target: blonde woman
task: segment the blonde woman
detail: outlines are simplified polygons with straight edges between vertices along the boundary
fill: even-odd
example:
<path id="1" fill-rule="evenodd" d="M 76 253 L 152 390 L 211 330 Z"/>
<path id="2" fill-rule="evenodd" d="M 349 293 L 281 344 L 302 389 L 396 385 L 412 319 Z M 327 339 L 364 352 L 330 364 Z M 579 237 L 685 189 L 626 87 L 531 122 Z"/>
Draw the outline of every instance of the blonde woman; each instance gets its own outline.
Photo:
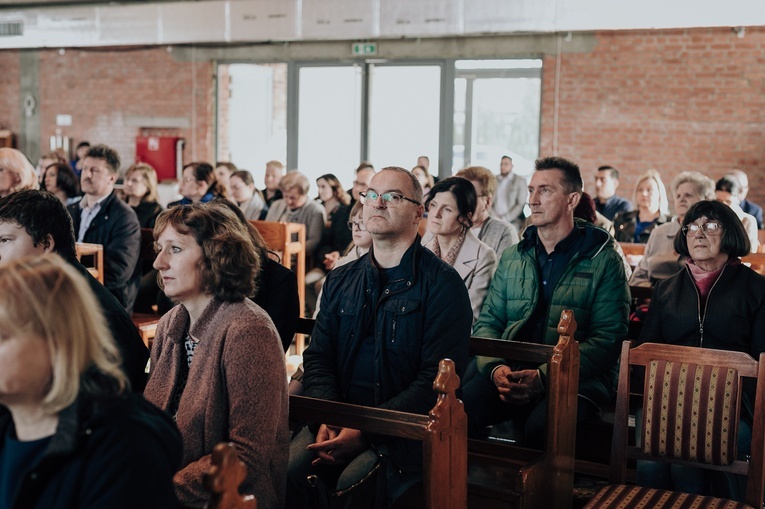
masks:
<path id="1" fill-rule="evenodd" d="M 613 221 L 616 241 L 623 242 L 646 243 L 651 233 L 656 226 L 666 223 L 670 220 L 668 202 L 666 190 L 658 171 L 651 169 L 644 173 L 637 181 L 634 194 L 635 210 L 617 214 Z"/>
<path id="2" fill-rule="evenodd" d="M 117 508 L 163 508 L 176 506 L 172 478 L 181 458 L 182 446 L 180 436 L 171 419 L 140 396 L 128 393 L 128 382 L 120 367 L 119 354 L 94 297 L 81 275 L 55 254 L 18 259 L 0 266 L 0 507 L 32 509 Z"/>
<path id="3" fill-rule="evenodd" d="M 34 167 L 29 161 L 24 154 L 14 148 L 0 148 L 0 197 L 4 197 L 14 192 L 25 189 L 34 189 L 38 187 L 37 180 L 37 175 Z"/>
<path id="4" fill-rule="evenodd" d="M 153 228 L 155 222 L 157 217 L 163 210 L 162 206 L 158 203 L 157 176 L 155 169 L 150 165 L 143 163 L 139 163 L 132 166 L 127 170 L 125 175 L 124 190 L 125 199 L 128 204 L 136 212 L 141 228 Z"/>

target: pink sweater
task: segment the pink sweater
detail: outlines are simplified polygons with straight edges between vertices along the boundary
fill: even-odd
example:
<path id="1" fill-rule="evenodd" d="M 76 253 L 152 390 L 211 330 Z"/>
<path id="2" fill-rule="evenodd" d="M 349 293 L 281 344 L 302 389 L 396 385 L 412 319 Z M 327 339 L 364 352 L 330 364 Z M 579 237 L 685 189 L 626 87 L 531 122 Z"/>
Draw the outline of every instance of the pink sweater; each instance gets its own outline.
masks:
<path id="1" fill-rule="evenodd" d="M 235 445 L 241 459 L 247 466 L 247 478 L 240 488 L 240 493 L 255 494 L 260 509 L 283 507 L 289 443 L 287 383 L 283 351 L 278 334 L 270 318 L 259 306 L 248 299 L 238 303 L 229 303 L 213 300 L 202 313 L 190 333 L 199 340 L 189 372 L 187 383 L 179 404 L 177 421 L 184 443 L 183 467 L 175 475 L 176 492 L 182 506 L 202 508 L 209 496 L 202 483 L 202 475 L 209 470 L 212 450 L 218 442 L 229 441 Z M 168 410 L 181 364 L 187 362 L 184 341 L 189 319 L 186 308 L 179 304 L 160 320 L 151 353 L 151 374 L 144 393 L 146 399 L 162 409 Z"/>

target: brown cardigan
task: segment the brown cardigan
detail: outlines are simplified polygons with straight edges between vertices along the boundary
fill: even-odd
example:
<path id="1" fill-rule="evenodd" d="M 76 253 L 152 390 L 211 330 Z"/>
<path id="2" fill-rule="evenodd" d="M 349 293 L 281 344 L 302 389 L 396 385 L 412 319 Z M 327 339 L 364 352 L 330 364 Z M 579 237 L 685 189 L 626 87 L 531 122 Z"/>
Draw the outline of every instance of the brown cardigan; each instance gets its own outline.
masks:
<path id="1" fill-rule="evenodd" d="M 255 494 L 260 509 L 281 508 L 284 503 L 286 471 L 289 445 L 287 384 L 284 355 L 277 331 L 268 315 L 249 299 L 236 303 L 226 303 L 214 299 L 204 310 L 190 332 L 192 337 L 199 340 L 189 372 L 187 384 L 180 401 L 177 420 L 184 444 L 182 467 L 175 476 L 176 493 L 182 506 L 202 508 L 208 496 L 202 482 L 202 475 L 210 468 L 210 454 L 216 444 L 223 441 L 233 442 L 241 458 L 247 466 L 247 478 L 240 488 L 242 493 Z M 166 411 L 169 407 L 182 362 L 187 362 L 184 341 L 190 317 L 184 305 L 178 305 L 160 320 L 151 353 L 151 374 L 144 393 L 147 400 Z"/>

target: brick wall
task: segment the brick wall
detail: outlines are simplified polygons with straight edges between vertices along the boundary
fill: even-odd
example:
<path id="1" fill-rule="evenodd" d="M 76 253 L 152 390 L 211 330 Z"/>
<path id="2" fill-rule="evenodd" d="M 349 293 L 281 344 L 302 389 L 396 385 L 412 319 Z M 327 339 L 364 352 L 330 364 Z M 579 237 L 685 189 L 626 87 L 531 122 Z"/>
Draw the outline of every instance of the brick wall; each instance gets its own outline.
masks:
<path id="1" fill-rule="evenodd" d="M 18 51 L 0 51 L 0 129 L 11 129 L 17 136 L 20 123 L 20 111 L 21 105 L 20 100 L 19 61 L 19 56 Z"/>
<path id="2" fill-rule="evenodd" d="M 717 180 L 730 168 L 739 167 L 749 174 L 752 200 L 765 204 L 765 28 L 747 27 L 745 37 L 740 39 L 728 28 L 667 31 L 598 33 L 598 45 L 591 53 L 563 54 L 560 62 L 557 153 L 578 162 L 583 172 L 586 190 L 594 193 L 594 170 L 598 165 L 609 164 L 622 170 L 620 194 L 632 197 L 636 176 L 650 167 L 661 171 L 667 187 L 680 170 L 697 170 Z M 540 154 L 553 154 L 556 57 L 548 54 L 544 60 L 541 142 Z"/>
<path id="3" fill-rule="evenodd" d="M 185 138 L 184 161 L 206 160 L 212 157 L 213 121 L 213 85 L 211 63 L 196 63 L 176 62 L 164 48 L 119 51 L 90 51 L 68 50 L 62 55 L 57 51 L 41 51 L 39 97 L 41 136 L 41 147 L 47 147 L 49 137 L 56 132 L 56 114 L 72 114 L 72 126 L 61 128 L 63 136 L 71 136 L 74 145 L 83 140 L 111 145 L 121 154 L 124 169 L 135 159 L 135 137 L 141 135 L 179 136 Z M 135 123 L 138 117 L 187 119 L 189 128 L 154 126 L 145 129 Z"/>

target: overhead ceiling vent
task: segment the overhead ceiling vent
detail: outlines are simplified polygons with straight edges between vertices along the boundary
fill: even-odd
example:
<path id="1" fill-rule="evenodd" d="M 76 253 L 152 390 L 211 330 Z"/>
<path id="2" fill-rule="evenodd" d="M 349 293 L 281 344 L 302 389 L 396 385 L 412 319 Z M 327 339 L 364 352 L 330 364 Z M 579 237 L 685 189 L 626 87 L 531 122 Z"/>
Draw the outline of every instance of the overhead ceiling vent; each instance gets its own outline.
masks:
<path id="1" fill-rule="evenodd" d="M 0 21 L 0 37 L 21 36 L 23 35 L 23 21 Z"/>

